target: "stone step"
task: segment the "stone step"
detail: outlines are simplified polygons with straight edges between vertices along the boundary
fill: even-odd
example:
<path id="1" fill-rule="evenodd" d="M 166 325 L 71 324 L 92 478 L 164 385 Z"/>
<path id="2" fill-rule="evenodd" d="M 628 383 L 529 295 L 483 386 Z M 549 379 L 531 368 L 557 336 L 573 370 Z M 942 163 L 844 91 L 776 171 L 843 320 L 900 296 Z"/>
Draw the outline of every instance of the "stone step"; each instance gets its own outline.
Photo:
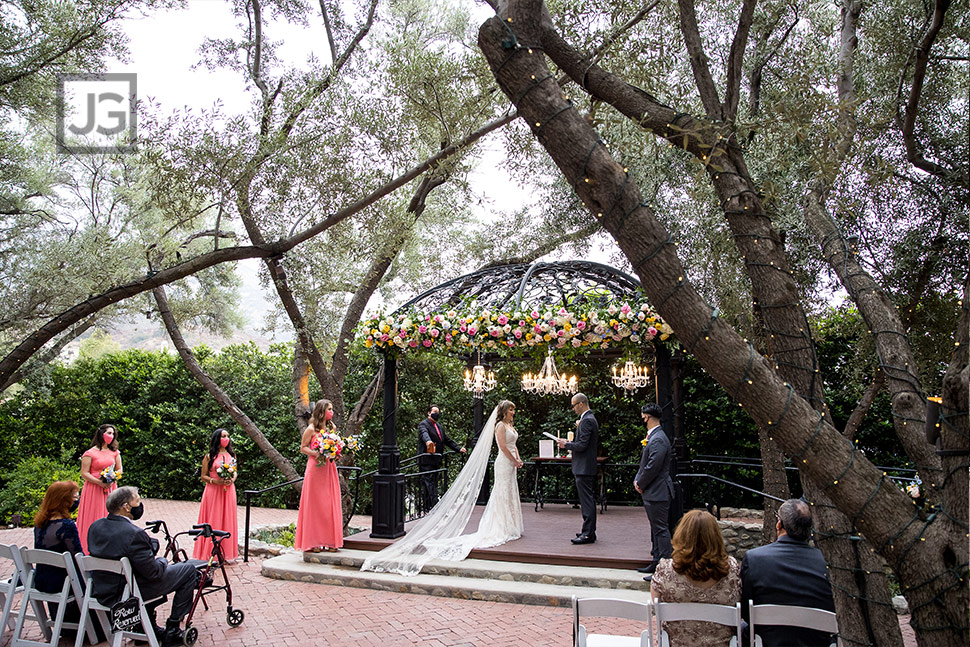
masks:
<path id="1" fill-rule="evenodd" d="M 630 572 L 608 569 L 528 564 L 469 559 L 459 562 L 431 561 L 417 576 L 409 577 L 386 573 L 363 572 L 359 570 L 364 559 L 373 553 L 366 551 L 342 550 L 337 553 L 306 554 L 307 562 L 299 552 L 290 552 L 262 562 L 262 575 L 276 579 L 300 581 L 467 599 L 475 599 L 547 606 L 570 606 L 572 597 L 608 597 L 644 601 L 649 594 L 649 586 L 635 570 Z"/>

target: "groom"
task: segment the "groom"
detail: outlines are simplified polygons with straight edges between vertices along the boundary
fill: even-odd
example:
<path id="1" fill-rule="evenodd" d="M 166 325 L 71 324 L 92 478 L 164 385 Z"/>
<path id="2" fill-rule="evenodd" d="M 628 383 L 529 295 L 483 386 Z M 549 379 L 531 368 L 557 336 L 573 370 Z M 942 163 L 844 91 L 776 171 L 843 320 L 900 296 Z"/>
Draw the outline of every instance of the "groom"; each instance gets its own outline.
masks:
<path id="1" fill-rule="evenodd" d="M 588 544 L 596 542 L 596 500 L 594 492 L 597 468 L 598 424 L 590 408 L 587 396 L 577 392 L 571 399 L 571 407 L 580 417 L 574 441 L 568 442 L 563 439 L 558 440 L 559 448 L 573 451 L 571 464 L 577 488 L 583 520 L 582 531 L 572 540 L 572 544 Z"/>

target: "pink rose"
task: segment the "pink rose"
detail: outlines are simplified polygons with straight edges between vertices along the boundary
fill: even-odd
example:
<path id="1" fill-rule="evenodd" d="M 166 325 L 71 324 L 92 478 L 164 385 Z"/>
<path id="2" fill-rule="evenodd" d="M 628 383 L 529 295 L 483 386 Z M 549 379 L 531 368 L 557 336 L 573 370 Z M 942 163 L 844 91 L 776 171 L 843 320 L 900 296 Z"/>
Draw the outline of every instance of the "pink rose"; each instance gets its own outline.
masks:
<path id="1" fill-rule="evenodd" d="M 539 317 L 539 313 L 537 310 L 533 310 L 530 314 L 530 316 L 534 319 L 538 319 Z"/>
<path id="2" fill-rule="evenodd" d="M 499 337 L 500 335 L 500 330 L 496 328 L 497 329 L 492 329 L 490 332 L 491 336 L 495 337 Z"/>
<path id="3" fill-rule="evenodd" d="M 462 333 L 466 332 L 467 328 L 465 324 L 464 323 L 460 326 L 460 330 Z"/>
<path id="4" fill-rule="evenodd" d="M 408 333 L 404 330 L 401 330 L 399 333 L 399 337 L 403 339 L 404 338 L 406 338 L 407 334 Z"/>
<path id="5" fill-rule="evenodd" d="M 447 342 L 451 342 L 452 338 L 453 337 L 449 334 L 446 334 L 445 337 L 445 341 Z"/>
<path id="6" fill-rule="evenodd" d="M 498 317 L 498 324 L 504 326 L 508 321 L 508 317 L 503 314 Z"/>
<path id="7" fill-rule="evenodd" d="M 428 321 L 428 323 L 431 319 L 430 315 L 426 315 L 426 321 Z"/>
<path id="8" fill-rule="evenodd" d="M 631 309 L 629 305 L 628 304 L 624 304 L 619 312 L 624 313 L 629 313 Z"/>
<path id="9" fill-rule="evenodd" d="M 557 333 L 557 336 L 562 337 L 565 335 L 565 331 L 561 330 L 560 329 Z"/>
<path id="10" fill-rule="evenodd" d="M 520 329 L 516 329 L 513 333 L 516 339 L 521 339 L 522 335 L 522 331 Z"/>
<path id="11" fill-rule="evenodd" d="M 427 331 L 427 327 L 424 325 L 420 325 L 422 326 L 419 326 L 418 330 L 420 334 L 425 334 Z"/>
<path id="12" fill-rule="evenodd" d="M 586 322 L 584 321 L 578 321 L 576 325 L 577 329 L 582 330 L 586 329 Z"/>
<path id="13" fill-rule="evenodd" d="M 426 348 L 431 346 L 433 342 L 429 339 L 425 339 L 422 343 Z"/>
<path id="14" fill-rule="evenodd" d="M 567 314 L 567 310 L 565 308 L 561 308 L 558 313 L 560 316 L 564 316 Z"/>
<path id="15" fill-rule="evenodd" d="M 534 332 L 538 334 L 541 334 L 542 332 L 540 325 L 539 326 L 538 324 L 534 326 Z"/>
<path id="16" fill-rule="evenodd" d="M 433 338 L 437 338 L 440 334 L 440 332 L 437 328 L 433 328 L 432 330 L 431 328 L 430 334 Z"/>
<path id="17" fill-rule="evenodd" d="M 413 340 L 412 339 L 409 343 L 409 347 L 414 348 L 418 346 L 418 345 L 417 341 Z"/>
<path id="18" fill-rule="evenodd" d="M 440 323 L 442 321 L 442 317 L 439 313 L 439 315 L 435 315 L 434 320 L 436 323 Z"/>
<path id="19" fill-rule="evenodd" d="M 526 326 L 526 322 L 524 320 L 520 320 L 518 324 L 520 327 L 524 327 Z"/>
<path id="20" fill-rule="evenodd" d="M 387 334 L 382 334 L 380 338 L 381 341 L 383 342 L 387 342 L 389 338 L 389 335 Z"/>
<path id="21" fill-rule="evenodd" d="M 474 336 L 478 331 L 479 330 L 475 327 L 473 326 L 468 328 L 468 333 L 470 336 Z"/>
<path id="22" fill-rule="evenodd" d="M 658 332 L 656 328 L 652 326 L 648 328 L 648 333 L 652 336 L 656 336 Z"/>

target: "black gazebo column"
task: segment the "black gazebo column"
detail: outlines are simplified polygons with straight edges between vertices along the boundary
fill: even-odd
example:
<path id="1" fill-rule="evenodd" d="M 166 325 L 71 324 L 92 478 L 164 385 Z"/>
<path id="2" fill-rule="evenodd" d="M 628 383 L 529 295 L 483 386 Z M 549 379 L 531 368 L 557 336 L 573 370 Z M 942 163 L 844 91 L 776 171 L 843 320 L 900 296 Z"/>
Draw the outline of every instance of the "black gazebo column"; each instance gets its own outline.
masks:
<path id="1" fill-rule="evenodd" d="M 473 398 L 474 402 L 473 415 L 473 432 L 476 446 L 479 441 L 484 424 L 484 398 Z M 478 505 L 486 505 L 490 494 L 490 481 L 487 469 L 476 503 Z"/>
<path id="2" fill-rule="evenodd" d="M 397 400 L 397 359 L 385 352 L 384 358 L 383 419 L 383 440 L 379 452 L 378 473 L 374 476 L 373 491 L 372 529 L 369 537 L 378 538 L 393 539 L 404 535 L 404 509 L 405 477 L 400 472 L 400 454 L 397 443 L 396 434 Z"/>
<path id="3" fill-rule="evenodd" d="M 655 347 L 656 353 L 656 391 L 657 403 L 661 408 L 661 423 L 675 453 L 675 460 L 671 461 L 670 471 L 675 484 L 675 497 L 670 506 L 669 521 L 672 531 L 683 514 L 685 502 L 683 486 L 677 479 L 682 458 L 688 454 L 682 426 L 682 414 L 680 361 L 673 358 L 670 349 L 662 343 L 657 343 Z"/>

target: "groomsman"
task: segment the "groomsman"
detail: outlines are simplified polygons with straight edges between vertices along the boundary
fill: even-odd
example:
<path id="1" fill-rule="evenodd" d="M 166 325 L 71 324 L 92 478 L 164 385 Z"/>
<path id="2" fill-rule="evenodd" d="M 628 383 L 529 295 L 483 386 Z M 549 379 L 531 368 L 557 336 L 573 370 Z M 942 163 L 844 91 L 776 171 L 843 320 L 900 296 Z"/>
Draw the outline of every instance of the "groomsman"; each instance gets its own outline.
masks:
<path id="1" fill-rule="evenodd" d="M 558 440 L 559 447 L 572 452 L 571 465 L 575 480 L 583 519 L 583 525 L 581 531 L 571 542 L 575 544 L 588 544 L 596 542 L 596 508 L 595 485 L 597 469 L 598 431 L 598 424 L 590 408 L 587 396 L 578 392 L 571 398 L 571 406 L 580 417 L 574 441 L 568 442 L 562 438 Z"/>
<path id="2" fill-rule="evenodd" d="M 436 404 L 428 407 L 427 416 L 418 426 L 418 464 L 421 471 L 432 472 L 422 475 L 422 495 L 423 511 L 428 512 L 439 500 L 438 485 L 439 474 L 433 471 L 441 468 L 443 448 L 446 445 L 455 451 L 466 453 L 466 449 L 460 446 L 448 436 L 443 426 L 439 423 L 440 409 Z"/>
<path id="3" fill-rule="evenodd" d="M 674 489 L 670 471 L 672 456 L 671 447 L 668 437 L 660 425 L 661 409 L 656 403 L 648 403 L 641 408 L 641 416 L 648 430 L 646 441 L 643 448 L 638 471 L 633 485 L 641 496 L 651 529 L 652 562 L 646 566 L 637 570 L 648 575 L 643 580 L 650 581 L 660 559 L 672 557 L 671 537 L 668 518 L 670 503 L 674 496 Z"/>

